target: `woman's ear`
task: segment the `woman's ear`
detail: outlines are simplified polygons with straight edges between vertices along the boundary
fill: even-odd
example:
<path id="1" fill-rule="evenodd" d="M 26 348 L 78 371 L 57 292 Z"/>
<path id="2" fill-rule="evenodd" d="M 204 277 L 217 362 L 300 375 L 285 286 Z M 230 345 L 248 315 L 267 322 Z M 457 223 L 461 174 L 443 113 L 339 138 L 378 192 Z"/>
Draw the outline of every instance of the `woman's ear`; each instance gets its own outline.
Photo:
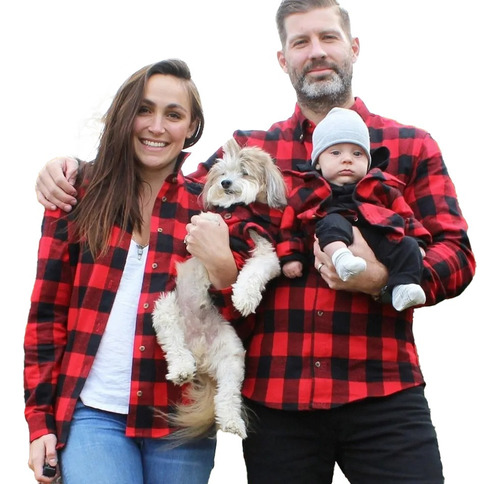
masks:
<path id="1" fill-rule="evenodd" d="M 188 134 L 187 139 L 191 139 L 195 134 L 197 131 L 199 124 L 199 120 L 195 119 L 191 124 L 187 134 Z"/>

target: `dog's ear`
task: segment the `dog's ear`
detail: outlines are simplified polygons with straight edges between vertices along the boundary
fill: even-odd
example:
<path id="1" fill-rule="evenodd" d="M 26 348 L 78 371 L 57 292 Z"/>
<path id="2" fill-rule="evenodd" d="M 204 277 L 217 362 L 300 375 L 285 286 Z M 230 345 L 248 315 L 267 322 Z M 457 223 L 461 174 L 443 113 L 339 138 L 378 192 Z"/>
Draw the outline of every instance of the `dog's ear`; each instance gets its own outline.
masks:
<path id="1" fill-rule="evenodd" d="M 237 142 L 234 138 L 230 138 L 223 146 L 223 150 L 225 154 L 226 155 L 230 157 L 236 157 L 239 153 L 241 151 L 241 147 L 239 146 Z"/>
<path id="2" fill-rule="evenodd" d="M 266 167 L 267 200 L 268 205 L 273 208 L 284 208 L 287 204 L 287 187 L 280 169 L 276 165 L 269 155 L 269 162 Z"/>

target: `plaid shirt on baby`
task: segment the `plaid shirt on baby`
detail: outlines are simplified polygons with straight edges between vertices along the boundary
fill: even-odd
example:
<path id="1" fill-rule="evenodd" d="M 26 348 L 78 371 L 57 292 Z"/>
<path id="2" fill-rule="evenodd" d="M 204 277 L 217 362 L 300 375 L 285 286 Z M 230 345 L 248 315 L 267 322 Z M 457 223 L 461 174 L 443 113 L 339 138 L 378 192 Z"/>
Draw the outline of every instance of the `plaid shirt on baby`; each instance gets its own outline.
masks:
<path id="1" fill-rule="evenodd" d="M 366 294 L 330 290 L 313 266 L 313 254 L 302 278 L 295 279 L 277 278 L 269 284 L 257 313 L 237 328 L 246 342 L 246 376 L 242 392 L 246 397 L 273 408 L 295 410 L 326 409 L 367 397 L 383 396 L 424 383 L 412 331 L 413 309 L 398 312 L 389 304 L 381 304 Z M 422 285 L 427 296 L 427 306 L 459 295 L 470 282 L 475 271 L 475 263 L 467 235 L 467 225 L 461 213 L 452 181 L 449 177 L 438 146 L 427 132 L 370 113 L 359 97 L 352 108 L 359 113 L 369 128 L 372 147 L 386 146 L 390 151 L 390 161 L 386 171 L 400 179 L 404 185 L 404 196 L 417 218 L 430 233 L 433 240 L 426 252 Z M 292 117 L 285 121 L 276 123 L 267 131 L 237 131 L 234 135 L 240 145 L 258 146 L 270 153 L 281 169 L 294 170 L 310 159 L 312 133 L 315 126 L 306 119 L 297 106 Z M 202 177 L 215 158 L 221 155 L 220 149 L 210 160 L 200 166 L 194 177 Z"/>
<path id="2" fill-rule="evenodd" d="M 306 164 L 303 173 L 287 170 L 283 171 L 289 179 L 300 178 L 291 183 L 297 187 L 288 194 L 288 205 L 285 209 L 281 221 L 279 241 L 276 248 L 281 264 L 293 260 L 301 260 L 312 251 L 316 221 L 330 213 L 341 214 L 355 226 L 362 227 L 375 227 L 379 234 L 396 245 L 406 236 L 416 238 L 421 246 L 425 247 L 431 243 L 430 234 L 420 222 L 415 218 L 412 210 L 406 202 L 400 190 L 405 186 L 398 178 L 386 173 L 379 168 L 372 168 L 359 182 L 340 187 L 334 187 L 317 171 Z"/>

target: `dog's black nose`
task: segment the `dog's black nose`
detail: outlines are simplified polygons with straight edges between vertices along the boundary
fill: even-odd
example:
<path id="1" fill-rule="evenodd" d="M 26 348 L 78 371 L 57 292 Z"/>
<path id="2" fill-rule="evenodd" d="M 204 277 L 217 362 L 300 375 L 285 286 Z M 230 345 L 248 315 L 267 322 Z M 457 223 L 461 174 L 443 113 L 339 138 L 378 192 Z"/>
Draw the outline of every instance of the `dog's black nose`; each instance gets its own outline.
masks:
<path id="1" fill-rule="evenodd" d="M 232 183 L 231 180 L 228 180 L 226 179 L 221 181 L 221 186 L 225 189 L 231 188 L 230 187 Z"/>

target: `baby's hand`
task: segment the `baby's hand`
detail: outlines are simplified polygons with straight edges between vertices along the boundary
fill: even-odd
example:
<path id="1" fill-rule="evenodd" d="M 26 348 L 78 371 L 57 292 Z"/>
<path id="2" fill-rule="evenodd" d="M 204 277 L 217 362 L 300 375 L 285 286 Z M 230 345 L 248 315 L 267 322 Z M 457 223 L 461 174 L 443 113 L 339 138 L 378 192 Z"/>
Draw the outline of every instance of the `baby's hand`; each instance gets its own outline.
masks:
<path id="1" fill-rule="evenodd" d="M 301 262 L 297 261 L 292 261 L 285 263 L 282 268 L 282 271 L 285 276 L 289 278 L 295 278 L 300 277 L 302 276 L 302 272 L 303 266 Z"/>

